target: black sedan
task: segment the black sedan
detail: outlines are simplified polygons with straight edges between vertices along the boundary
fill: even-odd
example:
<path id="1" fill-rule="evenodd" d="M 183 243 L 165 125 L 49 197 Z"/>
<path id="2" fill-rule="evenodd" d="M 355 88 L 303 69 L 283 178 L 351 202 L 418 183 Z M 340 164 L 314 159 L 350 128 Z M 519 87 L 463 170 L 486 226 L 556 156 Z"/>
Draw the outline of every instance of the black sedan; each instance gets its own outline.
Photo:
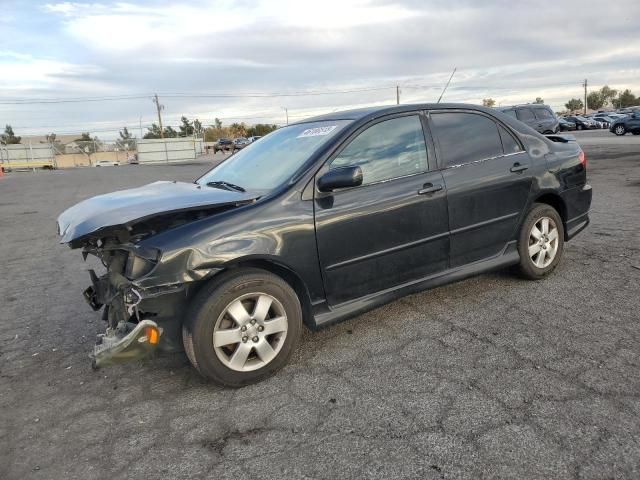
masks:
<path id="1" fill-rule="evenodd" d="M 619 136 L 624 135 L 628 132 L 632 133 L 634 135 L 640 135 L 640 112 L 636 111 L 637 112 L 632 113 L 625 117 L 619 119 L 613 122 L 610 126 L 609 130 Z"/>
<path id="2" fill-rule="evenodd" d="M 561 131 L 572 131 L 576 130 L 576 124 L 563 118 L 558 118 L 559 126 Z"/>
<path id="3" fill-rule="evenodd" d="M 83 294 L 94 310 L 104 309 L 107 332 L 94 348 L 94 364 L 98 366 L 140 358 L 155 350 L 174 351 L 182 344 L 190 361 L 202 375 L 224 385 L 236 387 L 260 381 L 284 366 L 299 342 L 303 326 L 314 329 L 351 317 L 403 296 L 494 269 L 516 266 L 523 277 L 536 280 L 548 276 L 559 265 L 565 244 L 588 225 L 592 192 L 587 180 L 585 155 L 576 142 L 560 136 L 546 138 L 514 118 L 489 108 L 459 104 L 424 104 L 372 108 L 333 113 L 278 129 L 215 167 L 194 182 L 166 181 L 88 199 L 63 212 L 57 220 L 62 242 L 100 259 L 107 271 L 91 274 L 91 285 Z"/>
<path id="4" fill-rule="evenodd" d="M 581 130 L 594 129 L 598 128 L 596 121 L 587 118 L 582 116 L 568 116 L 564 119 L 575 124 L 577 130 Z"/>

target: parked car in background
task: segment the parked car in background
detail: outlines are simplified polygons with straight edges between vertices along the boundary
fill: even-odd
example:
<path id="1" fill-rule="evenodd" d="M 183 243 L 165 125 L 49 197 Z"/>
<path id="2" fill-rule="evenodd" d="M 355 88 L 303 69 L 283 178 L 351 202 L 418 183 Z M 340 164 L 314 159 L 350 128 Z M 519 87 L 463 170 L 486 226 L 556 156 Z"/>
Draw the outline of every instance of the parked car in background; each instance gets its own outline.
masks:
<path id="1" fill-rule="evenodd" d="M 138 165 L 139 163 L 138 154 L 136 153 L 130 153 L 127 159 L 128 164 L 133 165 Z"/>
<path id="2" fill-rule="evenodd" d="M 119 161 L 105 160 L 97 160 L 94 166 L 96 167 L 111 166 L 120 166 L 120 162 Z"/>
<path id="3" fill-rule="evenodd" d="M 240 150 L 242 149 L 251 143 L 247 138 L 243 137 L 240 137 L 233 140 L 234 150 Z"/>
<path id="4" fill-rule="evenodd" d="M 564 118 L 569 122 L 575 123 L 577 130 L 596 129 L 597 125 L 595 121 L 582 116 L 568 116 Z"/>
<path id="5" fill-rule="evenodd" d="M 613 123 L 614 119 L 606 114 L 600 113 L 594 115 L 590 118 L 592 118 L 596 121 L 602 124 L 602 128 L 609 128 L 612 123 Z"/>
<path id="6" fill-rule="evenodd" d="M 252 143 L 256 141 L 261 138 L 263 137 L 261 136 L 250 136 L 252 137 L 248 137 L 248 141 L 249 139 L 250 143 Z"/>
<path id="7" fill-rule="evenodd" d="M 576 124 L 563 118 L 558 118 L 559 126 L 561 131 L 572 131 L 576 130 Z"/>
<path id="8" fill-rule="evenodd" d="M 611 124 L 609 130 L 619 136 L 625 135 L 628 131 L 634 135 L 640 135 L 640 111 L 635 112 L 622 118 L 618 119 Z"/>
<path id="9" fill-rule="evenodd" d="M 233 151 L 234 149 L 234 145 L 232 141 L 228 139 L 224 138 L 222 138 L 218 140 L 214 146 L 214 154 L 220 151 L 222 152 L 229 151 Z"/>
<path id="10" fill-rule="evenodd" d="M 497 107 L 498 110 L 508 115 L 521 121 L 540 133 L 547 134 L 557 133 L 560 129 L 558 120 L 554 112 L 549 106 L 542 104 L 527 104 L 525 105 L 520 105 L 504 107 Z"/>
<path id="11" fill-rule="evenodd" d="M 92 284 L 83 295 L 94 310 L 105 308 L 107 334 L 100 336 L 93 355 L 97 366 L 141 358 L 158 349 L 174 350 L 183 343 L 188 359 L 203 376 L 224 385 L 238 387 L 265 379 L 284 366 L 299 342 L 304 324 L 313 330 L 370 310 L 405 295 L 499 268 L 517 266 L 523 277 L 536 280 L 549 276 L 561 261 L 564 245 L 588 225 L 592 191 L 587 181 L 586 157 L 577 142 L 561 136 L 545 137 L 507 115 L 488 108 L 461 104 L 425 104 L 377 107 L 332 113 L 283 127 L 214 167 L 194 182 L 165 181 L 87 199 L 63 212 L 57 220 L 61 241 L 101 260 L 107 271 L 90 274 Z"/>

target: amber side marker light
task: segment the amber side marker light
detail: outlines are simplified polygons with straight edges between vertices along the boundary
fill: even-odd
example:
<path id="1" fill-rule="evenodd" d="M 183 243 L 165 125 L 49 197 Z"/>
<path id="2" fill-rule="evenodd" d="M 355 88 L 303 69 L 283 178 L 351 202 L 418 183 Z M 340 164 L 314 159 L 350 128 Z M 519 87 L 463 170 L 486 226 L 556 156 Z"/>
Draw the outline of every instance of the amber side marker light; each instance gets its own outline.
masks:
<path id="1" fill-rule="evenodd" d="M 157 328 L 151 327 L 146 327 L 145 330 L 145 335 L 147 339 L 147 342 L 151 345 L 157 345 L 159 341 L 159 332 Z"/>

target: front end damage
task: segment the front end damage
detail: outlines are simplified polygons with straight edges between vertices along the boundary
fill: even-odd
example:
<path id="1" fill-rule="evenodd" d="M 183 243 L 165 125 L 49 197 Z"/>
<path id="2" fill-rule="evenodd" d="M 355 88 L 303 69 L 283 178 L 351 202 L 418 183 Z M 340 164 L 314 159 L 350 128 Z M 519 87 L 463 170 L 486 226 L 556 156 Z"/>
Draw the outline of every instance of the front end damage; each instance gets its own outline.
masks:
<path id="1" fill-rule="evenodd" d="M 173 232 L 184 226 L 254 202 L 256 198 L 253 194 L 229 191 L 181 182 L 157 182 L 145 186 L 90 198 L 70 208 L 61 214 L 57 221 L 61 243 L 67 243 L 72 249 L 81 248 L 85 261 L 89 255 L 98 258 L 106 270 L 102 275 L 90 270 L 91 285 L 84 291 L 84 298 L 95 311 L 102 310 L 102 317 L 107 325 L 105 333 L 98 336 L 92 357 L 96 367 L 144 358 L 156 351 L 172 352 L 182 350 L 182 319 L 187 307 L 187 300 L 203 280 L 221 270 L 211 263 L 209 255 L 187 246 L 162 253 L 158 237 Z M 177 237 L 170 235 L 169 242 Z"/>
<path id="2" fill-rule="evenodd" d="M 98 335 L 92 356 L 94 368 L 146 358 L 159 349 L 165 351 L 176 351 L 181 349 L 179 326 L 182 320 L 178 318 L 180 305 L 186 301 L 186 286 L 182 284 L 166 285 L 161 287 L 143 288 L 132 279 L 153 269 L 158 260 L 158 253 L 152 250 L 144 251 L 125 244 L 108 247 L 88 245 L 84 249 L 82 254 L 98 256 L 106 268 L 106 273 L 98 277 L 94 270 L 89 271 L 91 284 L 83 293 L 85 299 L 94 311 L 102 310 L 102 317 L 107 324 L 106 333 Z"/>

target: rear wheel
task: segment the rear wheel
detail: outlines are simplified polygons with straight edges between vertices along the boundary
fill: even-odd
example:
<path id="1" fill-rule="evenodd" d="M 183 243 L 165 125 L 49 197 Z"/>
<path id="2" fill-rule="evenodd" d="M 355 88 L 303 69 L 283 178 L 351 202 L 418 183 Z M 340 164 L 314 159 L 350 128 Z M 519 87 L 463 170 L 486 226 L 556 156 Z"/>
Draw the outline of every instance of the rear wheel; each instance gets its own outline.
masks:
<path id="1" fill-rule="evenodd" d="M 193 366 L 204 376 L 224 386 L 238 387 L 258 382 L 270 376 L 285 365 L 299 341 L 302 327 L 302 311 L 299 299 L 293 289 L 282 279 L 268 272 L 256 269 L 242 269 L 215 281 L 196 295 L 183 327 L 183 339 L 186 352 Z"/>
<path id="2" fill-rule="evenodd" d="M 583 130 L 583 126 L 579 124 L 578 124 L 576 128 L 578 129 L 576 130 Z"/>
<path id="3" fill-rule="evenodd" d="M 614 133 L 619 136 L 625 135 L 626 131 L 624 125 L 617 125 L 614 129 Z"/>
<path id="4" fill-rule="evenodd" d="M 561 259 L 564 243 L 564 230 L 561 217 L 553 207 L 545 204 L 535 204 L 525 219 L 521 228 L 518 245 L 520 257 L 519 271 L 525 278 L 537 280 L 545 277 L 555 269 Z"/>

